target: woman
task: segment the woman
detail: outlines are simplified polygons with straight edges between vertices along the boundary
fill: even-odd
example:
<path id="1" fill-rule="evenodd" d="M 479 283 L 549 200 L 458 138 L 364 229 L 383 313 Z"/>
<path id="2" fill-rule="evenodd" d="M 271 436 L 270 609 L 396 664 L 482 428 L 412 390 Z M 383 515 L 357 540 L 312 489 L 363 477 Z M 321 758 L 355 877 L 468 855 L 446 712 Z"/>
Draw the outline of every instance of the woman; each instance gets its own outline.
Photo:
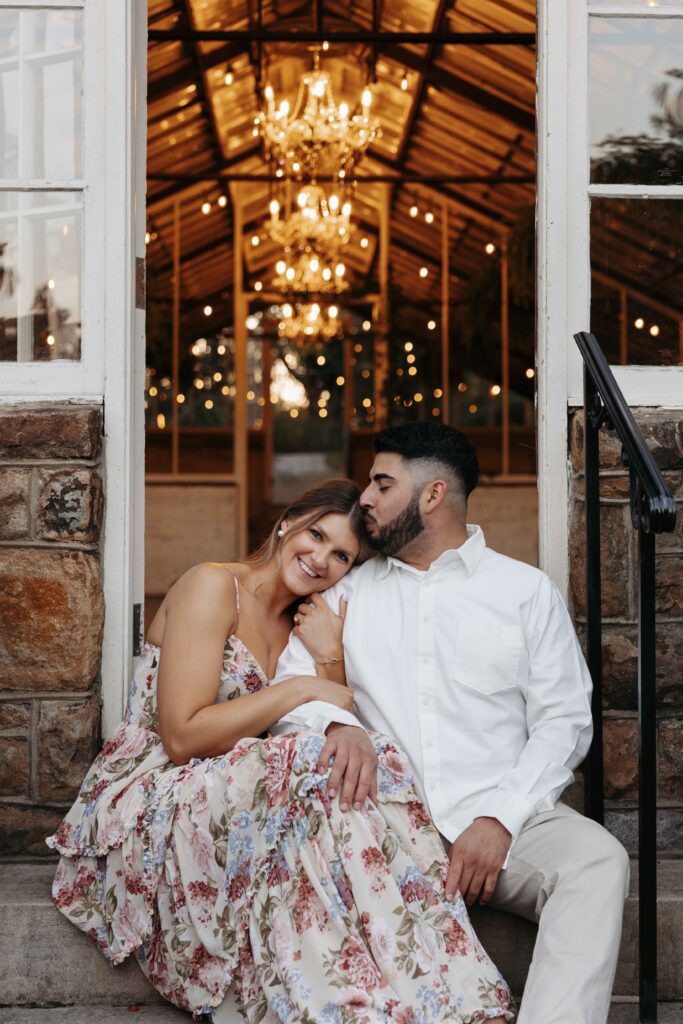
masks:
<path id="1" fill-rule="evenodd" d="M 474 936 L 462 900 L 446 903 L 443 892 L 447 863 L 439 836 L 416 796 L 403 753 L 385 737 L 371 736 L 378 755 L 377 798 L 359 811 L 342 812 L 326 791 L 328 772 L 317 771 L 324 736 L 305 732 L 264 739 L 264 732 L 295 706 L 317 698 L 350 710 L 354 696 L 346 686 L 322 677 L 298 677 L 268 688 L 300 601 L 331 586 L 366 554 L 358 486 L 334 479 L 309 490 L 281 516 L 268 541 L 252 559 L 232 565 L 205 563 L 186 572 L 170 590 L 151 625 L 142 656 L 137 663 L 125 721 L 92 765 L 76 803 L 48 844 L 62 853 L 52 892 L 58 906 L 116 964 L 134 951 L 147 977 L 165 998 L 196 1015 L 212 1014 L 215 1022 L 231 1019 L 220 1005 L 232 981 L 249 1022 L 406 1022 L 510 1020 L 509 991 Z M 319 661 L 338 667 L 334 652 Z"/>

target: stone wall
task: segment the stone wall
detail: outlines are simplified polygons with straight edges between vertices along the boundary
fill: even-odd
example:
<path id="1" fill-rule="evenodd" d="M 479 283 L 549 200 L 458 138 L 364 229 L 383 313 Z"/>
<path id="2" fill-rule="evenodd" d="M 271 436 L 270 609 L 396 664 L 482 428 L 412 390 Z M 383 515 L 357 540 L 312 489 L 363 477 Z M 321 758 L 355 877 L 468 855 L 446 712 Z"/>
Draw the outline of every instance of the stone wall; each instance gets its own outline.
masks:
<path id="1" fill-rule="evenodd" d="M 100 727 L 99 679 L 104 611 L 100 549 L 103 513 L 102 452 L 102 411 L 100 406 L 69 404 L 0 406 L 0 853 L 4 855 L 47 855 L 43 837 L 52 831 L 71 802 L 99 745 Z"/>
<path id="2" fill-rule="evenodd" d="M 601 431 L 601 510 L 605 788 L 608 826 L 632 850 L 637 843 L 637 534 L 630 521 L 628 473 L 621 464 L 621 447 L 614 432 Z M 683 850 L 683 410 L 633 409 L 637 422 L 679 507 L 676 531 L 656 537 L 657 688 L 658 698 L 658 823 L 660 847 L 665 850 Z M 585 618 L 585 540 L 583 454 L 583 412 L 576 409 L 570 413 L 571 492 L 570 505 L 570 600 L 580 636 Z"/>

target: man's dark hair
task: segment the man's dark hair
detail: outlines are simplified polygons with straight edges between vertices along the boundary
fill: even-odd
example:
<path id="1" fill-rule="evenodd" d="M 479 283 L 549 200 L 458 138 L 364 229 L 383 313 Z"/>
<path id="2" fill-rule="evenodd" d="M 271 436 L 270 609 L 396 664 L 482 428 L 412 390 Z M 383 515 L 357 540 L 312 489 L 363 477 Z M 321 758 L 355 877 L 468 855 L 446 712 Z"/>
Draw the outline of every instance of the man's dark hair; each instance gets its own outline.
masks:
<path id="1" fill-rule="evenodd" d="M 450 469 L 462 483 L 465 499 L 477 485 L 479 477 L 479 465 L 476 450 L 461 431 L 441 423 L 420 422 L 382 429 L 374 438 L 374 451 L 379 454 L 385 452 L 398 454 L 408 461 L 422 460 L 436 462 Z"/>

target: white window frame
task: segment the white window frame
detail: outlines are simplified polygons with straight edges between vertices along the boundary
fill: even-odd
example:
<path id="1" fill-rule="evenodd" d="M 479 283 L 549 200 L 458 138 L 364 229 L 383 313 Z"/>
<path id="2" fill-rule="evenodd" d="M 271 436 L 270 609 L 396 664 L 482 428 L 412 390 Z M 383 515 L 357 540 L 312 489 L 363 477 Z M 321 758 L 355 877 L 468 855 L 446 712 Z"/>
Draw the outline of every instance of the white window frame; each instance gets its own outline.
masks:
<path id="1" fill-rule="evenodd" d="M 84 176 L 82 182 L 0 182 L 0 187 L 28 190 L 37 184 L 50 190 L 83 187 L 82 340 L 80 361 L 0 362 L 0 403 L 11 404 L 61 401 L 102 404 L 104 415 L 103 467 L 106 497 L 102 545 L 102 562 L 106 611 L 102 655 L 103 733 L 110 736 L 119 722 L 125 706 L 134 650 L 133 607 L 144 602 L 144 310 L 136 308 L 136 259 L 145 259 L 145 200 L 147 0 L 0 0 L 0 9 L 56 10 L 84 10 L 83 87 Z"/>
<path id="2" fill-rule="evenodd" d="M 538 0 L 538 188 L 537 211 L 538 240 L 538 420 L 539 562 L 566 595 L 568 588 L 568 511 L 569 485 L 567 408 L 583 405 L 583 364 L 572 334 L 589 328 L 591 284 L 589 215 L 591 197 L 662 197 L 683 199 L 683 186 L 591 185 L 588 104 L 588 29 L 590 17 L 670 18 L 683 16 L 683 0 L 675 6 L 651 8 L 644 3 L 641 8 L 623 3 L 594 4 L 589 0 Z M 683 367 L 633 366 L 612 366 L 617 381 L 630 406 L 683 407 Z"/>

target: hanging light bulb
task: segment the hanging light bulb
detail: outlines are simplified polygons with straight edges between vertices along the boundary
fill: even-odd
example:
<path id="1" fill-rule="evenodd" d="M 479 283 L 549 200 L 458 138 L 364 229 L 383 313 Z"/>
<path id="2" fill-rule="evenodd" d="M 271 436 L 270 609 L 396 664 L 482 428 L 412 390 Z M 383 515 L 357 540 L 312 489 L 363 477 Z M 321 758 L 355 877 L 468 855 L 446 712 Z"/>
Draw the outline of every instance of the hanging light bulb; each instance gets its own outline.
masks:
<path id="1" fill-rule="evenodd" d="M 231 67 L 229 66 L 225 75 L 224 81 L 226 86 L 232 86 L 234 79 L 234 75 Z"/>

